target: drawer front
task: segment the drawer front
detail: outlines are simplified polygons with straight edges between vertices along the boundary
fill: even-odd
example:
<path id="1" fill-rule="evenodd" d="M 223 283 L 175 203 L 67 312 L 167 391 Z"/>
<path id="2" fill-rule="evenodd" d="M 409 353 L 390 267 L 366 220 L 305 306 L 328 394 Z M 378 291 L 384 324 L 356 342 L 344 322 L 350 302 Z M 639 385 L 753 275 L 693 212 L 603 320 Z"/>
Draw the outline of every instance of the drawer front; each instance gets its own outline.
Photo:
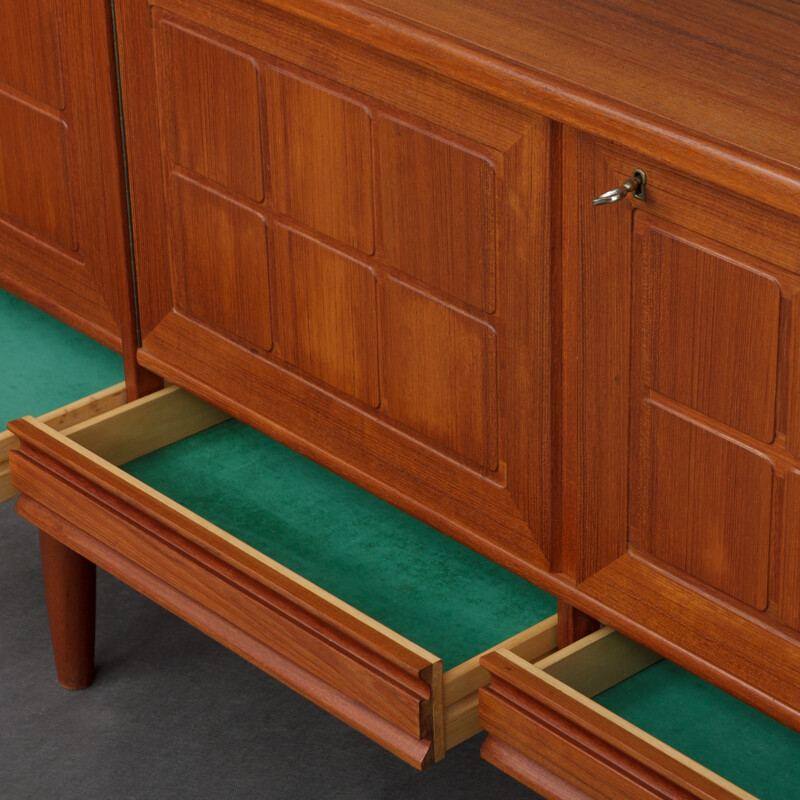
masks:
<path id="1" fill-rule="evenodd" d="M 548 122 L 262 4 L 128 0 L 119 4 L 119 33 L 130 156 L 133 214 L 143 340 L 138 359 L 149 368 L 472 545 L 524 564 L 547 565 L 550 553 L 549 198 L 551 128 Z"/>
<path id="2" fill-rule="evenodd" d="M 616 800 L 623 797 L 633 800 L 691 800 L 754 800 L 754 797 L 588 698 L 659 660 L 652 653 L 606 629 L 534 665 L 503 649 L 484 656 L 482 663 L 492 676 L 490 686 L 480 691 L 480 724 L 490 733 L 482 748 L 483 757 L 550 800 Z"/>
<path id="3" fill-rule="evenodd" d="M 443 756 L 442 661 L 264 557 L 114 467 L 111 462 L 123 462 L 152 449 L 155 439 L 166 444 L 179 429 L 182 437 L 224 418 L 224 414 L 185 394 L 183 403 L 145 404 L 124 417 L 130 434 L 119 438 L 115 415 L 108 426 L 93 424 L 70 435 L 108 456 L 106 461 L 29 417 L 11 424 L 21 448 L 10 455 L 14 484 L 22 495 L 17 507 L 20 514 L 41 529 L 186 620 L 420 769 Z M 142 442 L 143 425 L 150 430 L 148 442 Z M 156 430 L 149 423 L 157 416 Z"/>

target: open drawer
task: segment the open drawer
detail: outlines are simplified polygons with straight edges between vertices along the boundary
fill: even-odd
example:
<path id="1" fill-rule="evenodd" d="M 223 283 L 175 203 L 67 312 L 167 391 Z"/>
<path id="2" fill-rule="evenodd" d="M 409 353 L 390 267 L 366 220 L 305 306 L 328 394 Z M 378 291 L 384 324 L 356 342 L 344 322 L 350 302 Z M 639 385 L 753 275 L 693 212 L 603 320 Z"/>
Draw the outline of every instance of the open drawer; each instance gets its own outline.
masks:
<path id="1" fill-rule="evenodd" d="M 721 690 L 606 627 L 533 664 L 511 652 L 498 649 L 480 660 L 491 674 L 491 685 L 480 690 L 480 721 L 489 734 L 481 751 L 486 759 L 549 799 L 651 800 L 668 798 L 716 800 L 752 799 L 779 800 L 797 796 L 800 783 L 800 735 Z"/>
<path id="2" fill-rule="evenodd" d="M 478 731 L 477 689 L 489 680 L 478 655 L 499 643 L 528 660 L 552 651 L 556 646 L 555 599 L 510 572 L 176 387 L 169 388 L 59 432 L 28 416 L 9 425 L 22 444 L 11 456 L 12 479 L 22 494 L 16 509 L 43 532 L 43 564 L 59 679 L 67 686 L 80 687 L 91 680 L 91 646 L 84 655 L 87 623 L 79 617 L 93 614 L 93 566 L 98 564 L 420 769 L 440 759 L 448 749 Z"/>
<path id="3" fill-rule="evenodd" d="M 122 360 L 119 355 L 9 293 L 0 289 L 0 349 L 3 353 L 0 377 L 0 503 L 16 495 L 11 482 L 7 454 L 18 445 L 15 436 L 4 429 L 7 422 L 24 414 L 42 415 L 39 419 L 57 429 L 63 429 L 125 403 Z"/>

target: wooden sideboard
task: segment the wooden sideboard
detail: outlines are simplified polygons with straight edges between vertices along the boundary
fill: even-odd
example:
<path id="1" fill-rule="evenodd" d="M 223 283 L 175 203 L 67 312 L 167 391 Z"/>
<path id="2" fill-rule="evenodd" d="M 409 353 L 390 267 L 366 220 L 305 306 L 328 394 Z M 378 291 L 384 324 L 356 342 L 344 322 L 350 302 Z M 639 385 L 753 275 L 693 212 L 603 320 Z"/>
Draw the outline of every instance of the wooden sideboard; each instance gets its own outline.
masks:
<path id="1" fill-rule="evenodd" d="M 117 0 L 116 11 L 141 333 L 137 363 L 357 483 L 763 711 L 800 731 L 800 532 L 796 518 L 800 502 L 800 81 L 797 76 L 800 18 L 793 3 L 570 2 L 258 0 Z M 118 482 L 31 427 L 19 424 L 27 510 L 51 535 L 72 543 L 78 534 L 43 511 L 31 463 L 65 464 L 62 489 L 49 482 L 47 492 L 114 491 L 121 520 L 148 501 L 126 499 Z M 504 740 L 487 724 L 492 760 L 523 779 L 537 755 Z M 593 205 L 593 198 L 621 186 L 618 202 Z M 487 657 L 488 670 L 502 682 L 502 656 Z"/>

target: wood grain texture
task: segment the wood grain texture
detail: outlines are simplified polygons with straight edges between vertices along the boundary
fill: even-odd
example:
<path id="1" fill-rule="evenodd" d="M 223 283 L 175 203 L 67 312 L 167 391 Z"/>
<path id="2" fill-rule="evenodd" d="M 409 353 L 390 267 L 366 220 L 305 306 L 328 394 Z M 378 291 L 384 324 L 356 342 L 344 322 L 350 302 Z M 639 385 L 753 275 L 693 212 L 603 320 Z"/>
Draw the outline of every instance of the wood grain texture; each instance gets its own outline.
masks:
<path id="1" fill-rule="evenodd" d="M 171 260 L 175 309 L 224 334 L 233 340 L 258 352 L 268 352 L 272 346 L 267 236 L 264 219 L 250 210 L 181 177 L 173 176 L 171 180 L 171 202 L 173 213 Z"/>
<path id="2" fill-rule="evenodd" d="M 95 609 L 96 601 L 96 572 L 94 564 L 41 530 L 40 535 L 40 547 L 46 603 L 57 675 L 60 685 L 68 689 L 83 689 L 91 684 L 94 676 Z"/>
<path id="3" fill-rule="evenodd" d="M 19 502 L 21 513 L 70 547 L 134 586 L 286 682 L 421 769 L 443 754 L 443 740 L 437 746 L 435 730 L 442 739 L 441 661 L 378 624 L 134 480 L 58 434 L 28 418 L 13 423 L 22 445 L 12 458 L 14 481 L 25 497 Z"/>
<path id="4" fill-rule="evenodd" d="M 71 250 L 78 248 L 67 159 L 67 128 L 63 121 L 23 102 L 0 92 L 0 212 L 33 232 Z"/>
<path id="5" fill-rule="evenodd" d="M 690 232 L 664 226 L 637 213 L 635 220 L 633 261 L 635 268 L 634 289 L 637 307 L 634 312 L 642 341 L 642 379 L 655 391 L 768 443 L 774 438 L 779 320 L 781 291 L 777 280 L 712 254 L 693 240 Z"/>
<path id="6" fill-rule="evenodd" d="M 276 354 L 306 373 L 371 406 L 378 406 L 380 401 L 376 277 L 369 267 L 347 258 L 310 239 L 277 226 L 272 233 L 273 271 L 275 278 L 276 322 L 279 340 Z"/>
<path id="7" fill-rule="evenodd" d="M 559 599 L 558 604 L 558 648 L 561 649 L 570 645 L 597 630 L 600 626 L 599 622 L 575 607 Z"/>
<path id="8" fill-rule="evenodd" d="M 163 24 L 158 26 L 159 43 L 161 50 L 159 67 L 167 111 L 168 137 L 171 158 L 177 163 L 255 201 L 264 198 L 264 187 L 261 145 L 259 80 L 256 64 L 242 55 L 173 25 Z"/>
<path id="9" fill-rule="evenodd" d="M 146 0 L 132 0 L 118 7 L 123 92 L 129 108 L 130 171 L 143 341 L 139 362 L 287 444 L 505 563 L 545 563 L 550 549 L 551 478 L 550 471 L 550 296 L 552 141 L 550 123 L 486 94 L 443 80 L 440 76 L 280 12 L 271 5 L 197 3 L 169 0 L 156 9 Z M 458 369 L 489 387 L 476 406 L 484 387 L 469 388 L 455 372 L 435 372 L 430 394 L 437 402 L 394 414 L 384 391 L 365 390 L 372 377 L 355 377 L 346 341 L 333 334 L 315 344 L 324 357 L 304 343 L 298 350 L 297 331 L 289 331 L 287 356 L 281 354 L 279 314 L 302 298 L 305 308 L 291 311 L 294 320 L 328 320 L 324 296 L 302 296 L 298 288 L 312 273 L 323 274 L 310 260 L 291 271 L 270 262 L 274 346 L 270 352 L 249 352 L 234 336 L 174 310 L 173 283 L 165 267 L 167 244 L 161 222 L 170 202 L 161 172 L 171 170 L 157 106 L 143 99 L 154 96 L 159 53 L 152 40 L 152 23 L 180 28 L 255 62 L 263 78 L 270 157 L 270 191 L 262 204 L 229 193 L 199 175 L 194 181 L 265 218 L 270 235 L 280 227 L 331 253 L 325 287 L 336 296 L 344 258 L 374 272 L 379 294 L 389 280 L 442 309 L 437 330 L 457 320 L 436 352 L 415 333 L 413 343 L 433 368 Z M 373 212 L 351 204 L 352 197 L 371 198 L 379 191 L 374 120 L 386 118 L 463 153 L 466 172 L 493 170 L 494 215 L 485 214 L 486 193 L 466 199 L 468 217 L 494 229 L 483 236 L 505 269 L 496 271 L 493 312 L 476 308 L 387 262 L 379 237 L 372 251 L 305 212 L 345 222 L 356 212 L 360 226 Z M 396 368 L 383 356 L 407 350 L 402 340 L 383 345 L 382 303 L 378 301 L 378 373 L 384 376 Z M 352 305 L 361 332 L 372 328 L 371 305 Z M 297 195 L 298 209 L 284 207 L 282 180 Z M 353 154 L 347 148 L 361 148 L 363 169 L 344 169 Z M 275 158 L 276 138 L 287 137 L 292 149 Z M 470 432 L 481 402 L 491 417 Z M 441 406 L 452 419 L 421 419 Z M 454 403 L 469 398 L 452 422 Z M 451 339 L 459 330 L 467 339 L 462 347 Z M 483 331 L 495 342 L 484 349 Z"/>
<path id="10" fill-rule="evenodd" d="M 773 206 L 797 212 L 798 162 L 795 134 L 800 118 L 796 109 L 797 79 L 793 54 L 800 20 L 792 0 L 755 4 L 704 3 L 702 9 L 683 1 L 665 6 L 653 0 L 643 6 L 630 0 L 619 0 L 599 6 L 589 0 L 576 0 L 556 6 L 543 2 L 514 2 L 499 9 L 495 0 L 443 0 L 432 5 L 424 0 L 371 0 L 348 4 L 309 0 L 300 6 L 292 0 L 273 0 L 276 6 L 365 41 L 378 42 L 393 54 L 508 98 L 534 111 L 600 136 L 613 129 L 615 140 L 712 182 L 722 182 Z M 648 42 L 646 53 L 638 44 Z"/>
<path id="11" fill-rule="evenodd" d="M 0 139 L 2 143 L 0 191 L 0 286 L 124 354 L 132 365 L 135 335 L 116 76 L 109 4 L 103 0 L 36 0 L 30 3 L 3 2 L 0 41 Z M 138 379 L 132 367 L 125 369 L 133 386 Z"/>
<path id="12" fill-rule="evenodd" d="M 387 263 L 427 284 L 483 310 L 493 311 L 495 306 L 496 247 L 495 242 L 495 172 L 492 164 L 485 158 L 469 152 L 459 146 L 390 119 L 380 118 L 375 126 L 379 168 L 381 240 Z"/>
<path id="13" fill-rule="evenodd" d="M 490 470 L 496 468 L 497 390 L 496 333 L 483 322 L 436 302 L 431 298 L 393 281 L 385 281 L 380 289 L 382 361 L 385 365 L 382 390 L 383 408 L 391 417 L 429 438 L 437 445 L 464 456 Z"/>
<path id="14" fill-rule="evenodd" d="M 785 356 L 786 362 L 787 387 L 785 407 L 786 415 L 785 431 L 786 435 L 786 447 L 789 453 L 796 458 L 800 458 L 800 291 L 793 291 L 790 296 L 790 309 L 786 316 L 789 329 L 787 351 Z"/>
<path id="15" fill-rule="evenodd" d="M 0 18 L 3 22 L 0 26 L 0 82 L 7 84 L 56 109 L 62 109 L 65 103 L 59 29 L 60 3 L 49 0 L 32 0 L 21 4 L 13 0 L 1 0 L 0 5 Z"/>
<path id="16" fill-rule="evenodd" d="M 630 545 L 761 611 L 767 606 L 772 509 L 773 464 L 765 457 L 718 435 L 657 405 L 648 404 L 639 417 L 643 442 L 636 463 L 639 469 L 632 479 L 632 507 L 629 537 Z"/>
<path id="17" fill-rule="evenodd" d="M 690 183 L 687 179 L 635 154 L 579 136 L 572 138 L 569 154 L 584 172 L 587 185 L 565 208 L 565 231 L 579 242 L 579 258 L 566 264 L 565 283 L 581 302 L 571 340 L 580 359 L 564 394 L 577 398 L 578 432 L 568 462 L 578 482 L 573 536 L 577 553 L 576 576 L 581 590 L 695 654 L 764 686 L 777 655 L 751 646 L 745 660 L 762 666 L 744 666 L 730 641 L 711 653 L 699 631 L 680 633 L 665 612 L 688 602 L 699 614 L 702 606 L 710 615 L 696 625 L 722 640 L 733 633 L 732 617 L 775 627 L 768 605 L 780 598 L 770 583 L 775 532 L 774 481 L 790 464 L 781 436 L 775 436 L 779 386 L 777 375 L 790 369 L 777 366 L 790 352 L 785 318 L 795 279 L 787 272 L 786 249 L 777 246 L 753 256 L 753 218 L 779 242 L 783 229 L 756 205 L 746 211 L 727 196 Z M 605 186 L 615 186 L 637 166 L 648 173 L 648 201 L 625 200 L 615 206 L 592 208 L 591 197 Z M 627 594 L 634 584 L 653 601 L 636 609 Z M 714 600 L 698 596 L 712 590 Z M 648 585 L 655 571 L 660 579 Z"/>
<path id="18" fill-rule="evenodd" d="M 502 769 L 507 762 L 510 771 L 534 788 L 542 781 L 540 768 L 525 769 L 527 762 L 543 767 L 569 786 L 554 782 L 548 796 L 565 800 L 577 797 L 588 797 L 600 800 L 622 797 L 640 800 L 689 800 L 696 797 L 705 800 L 753 800 L 750 795 L 586 698 L 568 686 L 506 651 L 500 650 L 485 656 L 482 662 L 492 675 L 491 685 L 480 693 L 480 721 L 490 734 L 485 745 L 494 763 Z M 493 740 L 505 746 L 498 751 L 486 743 Z M 516 750 L 523 758 L 513 758 Z"/>
<path id="19" fill-rule="evenodd" d="M 277 210 L 317 231 L 368 254 L 374 251 L 374 223 L 372 178 L 371 117 L 365 107 L 292 75 L 271 69 L 267 79 L 267 102 L 270 123 L 269 134 L 275 201 Z"/>
<path id="20" fill-rule="evenodd" d="M 548 800 L 591 800 L 591 796 L 556 774 L 546 767 L 528 758 L 512 745 L 490 734 L 485 740 L 481 748 L 481 757 Z"/>
<path id="21" fill-rule="evenodd" d="M 772 594 L 774 599 L 773 610 L 780 621 L 796 631 L 800 631 L 800 605 L 797 598 L 797 588 L 800 584 L 800 471 L 792 470 L 787 473 L 783 488 L 783 525 L 775 557 L 775 588 Z"/>

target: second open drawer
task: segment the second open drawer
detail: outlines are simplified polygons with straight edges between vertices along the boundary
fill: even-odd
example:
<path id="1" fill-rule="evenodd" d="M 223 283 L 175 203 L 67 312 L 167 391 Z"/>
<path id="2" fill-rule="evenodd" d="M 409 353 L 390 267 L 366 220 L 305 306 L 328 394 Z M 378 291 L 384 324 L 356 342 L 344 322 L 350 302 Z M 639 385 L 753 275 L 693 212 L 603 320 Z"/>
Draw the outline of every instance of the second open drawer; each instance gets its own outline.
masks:
<path id="1" fill-rule="evenodd" d="M 480 690 L 480 721 L 489 734 L 482 748 L 482 756 L 550 800 L 756 800 L 783 800 L 796 796 L 800 777 L 800 734 L 607 627 L 532 664 L 501 648 L 481 658 L 492 676 L 489 686 Z"/>
<path id="2" fill-rule="evenodd" d="M 488 560 L 179 389 L 172 387 L 59 432 L 28 416 L 9 425 L 20 441 L 20 450 L 11 454 L 12 479 L 21 493 L 17 511 L 47 535 L 136 588 L 420 769 L 440 759 L 448 749 L 478 731 L 477 689 L 489 680 L 478 656 L 503 640 L 503 645 L 530 661 L 556 648 L 555 599 Z"/>

